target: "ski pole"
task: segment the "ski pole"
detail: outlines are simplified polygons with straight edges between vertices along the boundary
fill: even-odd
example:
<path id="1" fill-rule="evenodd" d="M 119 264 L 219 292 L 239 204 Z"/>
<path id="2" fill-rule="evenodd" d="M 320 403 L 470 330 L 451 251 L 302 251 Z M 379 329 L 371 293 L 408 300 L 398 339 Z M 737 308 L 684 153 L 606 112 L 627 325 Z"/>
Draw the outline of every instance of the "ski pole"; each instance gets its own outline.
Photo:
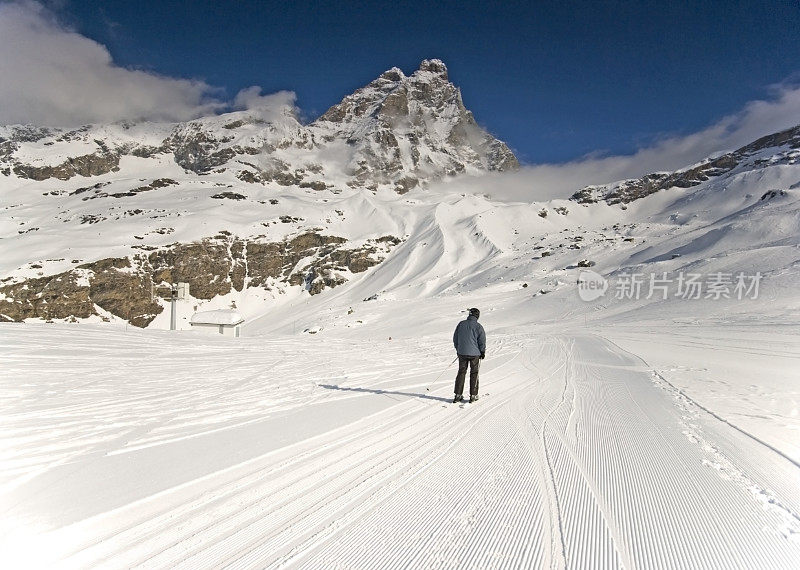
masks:
<path id="1" fill-rule="evenodd" d="M 426 391 L 429 391 L 431 386 L 436 383 L 451 365 L 458 359 L 458 354 L 454 359 L 454 360 L 449 363 L 442 371 L 433 382 L 430 383 L 428 387 L 426 387 Z"/>

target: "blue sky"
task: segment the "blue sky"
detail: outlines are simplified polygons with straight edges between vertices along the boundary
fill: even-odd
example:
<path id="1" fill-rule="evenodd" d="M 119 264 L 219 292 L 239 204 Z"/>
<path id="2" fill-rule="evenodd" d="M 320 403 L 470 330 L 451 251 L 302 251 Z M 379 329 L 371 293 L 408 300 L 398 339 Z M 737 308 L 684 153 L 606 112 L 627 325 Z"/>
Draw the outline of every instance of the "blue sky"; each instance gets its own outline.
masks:
<path id="1" fill-rule="evenodd" d="M 107 49 L 114 66 L 170 78 L 202 81 L 206 96 L 229 102 L 241 90 L 257 84 L 264 94 L 285 90 L 296 92 L 296 102 L 307 119 L 312 119 L 392 65 L 411 73 L 424 58 L 442 58 L 478 121 L 495 135 L 509 144 L 525 164 L 561 163 L 585 157 L 629 155 L 667 139 L 692 135 L 744 110 L 750 102 L 775 100 L 798 84 L 800 66 L 800 2 L 770 2 L 381 2 L 141 1 L 60 0 L 43 4 L 29 1 L 9 3 L 21 10 L 32 10 L 58 30 L 72 32 Z"/>

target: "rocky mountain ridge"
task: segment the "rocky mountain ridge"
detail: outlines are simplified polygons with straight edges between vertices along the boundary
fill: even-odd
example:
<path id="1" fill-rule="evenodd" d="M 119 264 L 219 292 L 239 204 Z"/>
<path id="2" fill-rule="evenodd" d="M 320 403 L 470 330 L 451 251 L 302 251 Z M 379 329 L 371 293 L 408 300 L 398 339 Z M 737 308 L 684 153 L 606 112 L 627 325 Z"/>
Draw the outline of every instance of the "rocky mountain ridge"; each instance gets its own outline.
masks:
<path id="1" fill-rule="evenodd" d="M 278 294 L 298 285 L 313 295 L 341 283 L 382 260 L 400 239 L 392 236 L 393 226 L 372 228 L 363 235 L 340 232 L 343 220 L 356 214 L 324 206 L 336 196 L 383 191 L 394 196 L 447 176 L 517 168 L 518 162 L 508 147 L 478 126 L 440 60 L 425 60 L 410 77 L 395 67 L 332 107 L 316 121 L 303 125 L 290 102 L 177 123 L 128 122 L 63 129 L 29 125 L 0 126 L 0 186 L 3 192 L 3 246 L 33 253 L 5 263 L 0 288 L 0 318 L 6 320 L 116 317 L 144 327 L 162 312 L 169 282 L 189 281 L 194 300 L 205 301 L 254 288 Z M 244 216 L 251 222 L 244 228 L 222 222 L 204 230 L 217 211 L 225 218 Z"/>
<path id="2" fill-rule="evenodd" d="M 115 172 L 127 173 L 123 158 L 153 159 L 166 156 L 186 172 L 200 176 L 228 171 L 244 182 L 340 191 L 345 187 L 376 190 L 384 186 L 402 193 L 416 186 L 451 175 L 518 169 L 519 163 L 509 148 L 480 127 L 463 103 L 459 89 L 449 81 L 446 65 L 439 60 L 424 60 L 418 70 L 408 77 L 394 67 L 366 86 L 349 95 L 309 125 L 301 124 L 293 107 L 287 104 L 277 109 L 258 108 L 176 124 L 134 123 L 88 126 L 68 131 L 36 126 L 0 127 L 0 175 L 39 181 L 55 178 L 64 181 L 76 176 L 93 177 Z"/>
<path id="3" fill-rule="evenodd" d="M 434 176 L 463 174 L 468 171 L 501 171 L 518 169 L 519 163 L 508 147 L 478 126 L 471 112 L 465 108 L 459 89 L 450 82 L 446 66 L 439 60 L 425 60 L 413 75 L 406 77 L 400 69 L 392 68 L 327 111 L 311 125 L 325 132 L 323 138 L 328 139 L 343 133 L 356 150 L 353 161 L 355 182 L 361 185 L 393 183 L 398 191 L 405 191 Z"/>
<path id="4" fill-rule="evenodd" d="M 782 164 L 794 164 L 800 161 L 800 125 L 780 132 L 765 136 L 732 152 L 713 158 L 706 159 L 699 164 L 674 172 L 651 173 L 637 179 L 628 179 L 610 184 L 586 186 L 571 196 L 571 200 L 584 204 L 603 202 L 610 204 L 625 204 L 669 188 L 688 188 L 696 186 L 712 178 L 718 177 L 738 169 L 747 170 L 756 170 Z"/>

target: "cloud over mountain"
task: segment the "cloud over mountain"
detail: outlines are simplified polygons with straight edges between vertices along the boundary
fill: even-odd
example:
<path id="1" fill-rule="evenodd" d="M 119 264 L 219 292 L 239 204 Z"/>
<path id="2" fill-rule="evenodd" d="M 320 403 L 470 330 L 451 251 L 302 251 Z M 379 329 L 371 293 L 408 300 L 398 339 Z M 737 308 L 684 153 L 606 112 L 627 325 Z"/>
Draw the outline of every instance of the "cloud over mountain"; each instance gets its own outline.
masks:
<path id="1" fill-rule="evenodd" d="M 800 124 L 800 86 L 791 82 L 785 82 L 771 87 L 771 98 L 749 102 L 738 112 L 723 118 L 700 131 L 686 135 L 669 136 L 630 155 L 604 156 L 592 155 L 562 164 L 541 164 L 527 167 L 516 173 L 500 175 L 511 183 L 504 186 L 506 199 L 542 199 L 542 197 L 568 197 L 575 191 L 589 184 L 601 184 L 629 178 L 635 178 L 651 172 L 675 170 L 697 162 L 713 154 L 736 149 L 762 136 Z"/>
<path id="2" fill-rule="evenodd" d="M 228 109 L 231 105 L 222 98 L 222 90 L 199 80 L 168 77 L 146 71 L 125 68 L 116 64 L 105 46 L 72 30 L 61 23 L 53 12 L 39 2 L 25 1 L 0 4 L 0 92 L 0 124 L 31 123 L 52 126 L 75 126 L 88 123 L 111 122 L 127 119 L 182 121 Z M 279 108 L 293 102 L 293 94 L 281 93 L 262 97 L 257 86 L 241 91 L 234 101 L 234 107 L 275 105 Z"/>
<path id="3" fill-rule="evenodd" d="M 233 109 L 238 110 L 250 110 L 257 109 L 270 111 L 274 113 L 287 113 L 297 114 L 298 112 L 296 105 L 296 95 L 294 92 L 285 90 L 270 94 L 262 95 L 260 86 L 252 86 L 241 90 L 236 95 L 232 104 Z"/>

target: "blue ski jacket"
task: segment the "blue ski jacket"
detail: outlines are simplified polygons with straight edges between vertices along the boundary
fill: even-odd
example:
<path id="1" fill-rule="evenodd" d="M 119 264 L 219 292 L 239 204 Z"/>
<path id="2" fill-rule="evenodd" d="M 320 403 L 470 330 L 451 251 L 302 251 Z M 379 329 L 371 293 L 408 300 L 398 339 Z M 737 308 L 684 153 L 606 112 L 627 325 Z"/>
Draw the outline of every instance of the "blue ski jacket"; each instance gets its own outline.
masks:
<path id="1" fill-rule="evenodd" d="M 486 341 L 484 329 L 475 316 L 470 315 L 469 317 L 458 324 L 454 332 L 453 341 L 457 354 L 465 356 L 479 356 L 486 351 Z"/>

